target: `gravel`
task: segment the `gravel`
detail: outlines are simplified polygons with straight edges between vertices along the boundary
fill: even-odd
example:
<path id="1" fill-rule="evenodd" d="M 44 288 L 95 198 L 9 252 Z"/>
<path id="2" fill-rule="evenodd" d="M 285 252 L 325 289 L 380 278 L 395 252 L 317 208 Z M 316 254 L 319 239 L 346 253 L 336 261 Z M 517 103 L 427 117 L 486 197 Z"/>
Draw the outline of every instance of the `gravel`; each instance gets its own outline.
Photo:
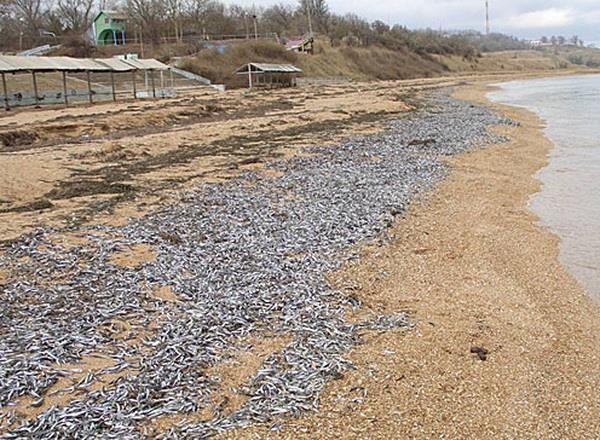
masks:
<path id="1" fill-rule="evenodd" d="M 190 437 L 204 438 L 223 430 L 317 409 L 322 386 L 353 366 L 344 356 L 360 341 L 360 332 L 370 329 L 387 330 L 412 327 L 406 315 L 375 316 L 357 324 L 344 320 L 346 311 L 362 306 L 355 297 L 331 288 L 324 276 L 354 258 L 361 243 L 385 239 L 385 230 L 413 199 L 443 178 L 448 170 L 441 158 L 505 139 L 487 132 L 489 125 L 513 123 L 484 108 L 455 100 L 445 90 L 428 97 L 427 109 L 391 123 L 383 133 L 353 138 L 339 145 L 309 147 L 304 155 L 268 164 L 267 168 L 284 174 L 247 172 L 222 184 L 205 184 L 183 195 L 179 203 L 162 207 L 121 227 L 99 226 L 41 230 L 21 238 L 0 259 L 0 265 L 13 275 L 0 291 L 0 404 L 5 422 L 15 423 L 1 438 L 144 438 L 149 419 L 171 414 L 193 413 L 218 402 L 219 378 L 207 374 L 208 368 L 228 360 L 236 349 L 246 349 L 248 336 L 287 335 L 291 341 L 285 348 L 269 356 L 252 378 L 237 391 L 248 399 L 228 415 L 216 411 L 208 421 L 184 420 L 163 434 L 165 438 Z M 60 378 L 73 372 L 60 367 L 96 353 L 112 357 L 115 365 L 85 376 L 71 388 L 78 396 L 65 406 L 53 406 L 29 420 L 12 410 L 20 396 L 31 396 L 36 407 L 42 405 L 48 390 Z M 134 269 L 112 264 L 111 255 L 134 244 L 152 245 L 157 259 Z M 115 318 L 148 330 L 139 344 L 116 337 Z M 88 242 L 67 248 L 50 240 L 58 232 L 72 232 L 86 235 Z M 151 295 L 151 288 L 169 286 L 179 301 L 163 301 Z M 106 374 L 119 372 L 117 379 L 92 388 Z"/>

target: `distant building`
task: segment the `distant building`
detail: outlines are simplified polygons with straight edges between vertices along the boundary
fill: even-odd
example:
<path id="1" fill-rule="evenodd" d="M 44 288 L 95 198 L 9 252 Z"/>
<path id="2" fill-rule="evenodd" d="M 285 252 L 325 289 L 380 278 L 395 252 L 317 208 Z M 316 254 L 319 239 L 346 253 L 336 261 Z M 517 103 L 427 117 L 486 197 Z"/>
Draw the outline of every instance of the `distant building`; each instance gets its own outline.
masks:
<path id="1" fill-rule="evenodd" d="M 123 14 L 113 11 L 100 11 L 93 20 L 92 27 L 93 35 L 95 43 L 99 45 L 125 45 L 126 37 L 126 25 L 127 17 Z"/>
<path id="2" fill-rule="evenodd" d="M 303 52 L 308 53 L 312 53 L 313 51 L 314 40 L 313 37 L 303 37 L 299 39 L 288 40 L 285 43 L 286 50 L 291 51 Z"/>
<path id="3" fill-rule="evenodd" d="M 548 41 L 545 42 L 541 40 L 526 40 L 526 43 L 533 47 L 541 47 L 550 46 L 554 45 L 550 42 Z"/>

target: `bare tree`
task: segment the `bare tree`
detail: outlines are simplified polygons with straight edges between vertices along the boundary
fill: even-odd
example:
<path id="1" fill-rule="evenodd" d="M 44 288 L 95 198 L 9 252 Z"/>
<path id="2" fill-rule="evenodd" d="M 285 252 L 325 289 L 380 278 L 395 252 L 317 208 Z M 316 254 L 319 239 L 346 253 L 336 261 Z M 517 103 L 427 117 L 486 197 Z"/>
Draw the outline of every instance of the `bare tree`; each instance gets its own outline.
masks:
<path id="1" fill-rule="evenodd" d="M 299 10 L 306 14 L 310 29 L 311 28 L 323 32 L 327 31 L 329 16 L 329 9 L 326 0 L 299 0 Z"/>
<path id="2" fill-rule="evenodd" d="M 184 18 L 186 30 L 196 33 L 209 34 L 223 34 L 232 33 L 236 27 L 235 20 L 229 10 L 222 2 L 213 0 L 184 0 L 183 6 L 184 10 Z M 233 9 L 237 8 L 234 4 Z"/>
<path id="3" fill-rule="evenodd" d="M 166 16 L 166 8 L 165 3 L 161 0 L 126 0 L 126 8 L 127 12 L 133 25 L 138 27 L 142 38 L 147 37 L 151 39 L 154 43 L 159 43 L 165 27 L 164 17 Z"/>
<path id="4" fill-rule="evenodd" d="M 249 36 L 253 33 L 254 21 L 258 15 L 258 13 L 254 8 L 248 7 L 244 7 L 234 4 L 229 7 L 227 12 L 232 25 L 231 33 L 239 34 L 243 28 L 243 31 L 247 39 L 251 37 Z"/>
<path id="5" fill-rule="evenodd" d="M 44 9 L 44 4 L 43 0 L 12 0 L 11 5 L 17 19 L 23 22 L 27 25 L 34 26 L 38 26 L 42 20 Z"/>
<path id="6" fill-rule="evenodd" d="M 279 34 L 288 34 L 292 31 L 295 13 L 293 6 L 282 4 L 273 5 L 265 10 L 262 15 L 262 20 L 266 28 Z"/>
<path id="7" fill-rule="evenodd" d="M 43 0 L 11 0 L 10 7 L 12 13 L 15 19 L 15 26 L 19 33 L 19 49 L 37 44 L 41 41 L 41 32 L 44 27 L 44 18 L 49 12 L 51 5 Z"/>
<path id="8" fill-rule="evenodd" d="M 171 23 L 174 35 L 176 41 L 182 41 L 183 37 L 182 22 L 183 0 L 165 0 L 165 8 L 167 15 L 167 17 Z"/>
<path id="9" fill-rule="evenodd" d="M 95 0 L 58 0 L 56 11 L 60 20 L 64 26 L 64 30 L 79 33 L 85 32 L 89 27 L 93 18 L 92 15 L 95 4 Z"/>

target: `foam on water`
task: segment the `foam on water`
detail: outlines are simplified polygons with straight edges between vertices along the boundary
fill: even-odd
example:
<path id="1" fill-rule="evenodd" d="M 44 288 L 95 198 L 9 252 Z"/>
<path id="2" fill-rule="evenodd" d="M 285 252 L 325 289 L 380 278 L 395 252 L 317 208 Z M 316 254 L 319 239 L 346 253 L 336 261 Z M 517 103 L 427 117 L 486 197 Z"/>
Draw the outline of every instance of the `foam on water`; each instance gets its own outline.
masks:
<path id="1" fill-rule="evenodd" d="M 543 182 L 542 190 L 531 198 L 530 207 L 541 218 L 541 222 L 561 238 L 560 253 L 561 262 L 579 281 L 595 299 L 600 299 L 600 75 L 587 76 L 576 76 L 511 82 L 500 84 L 501 90 L 488 94 L 493 101 L 524 107 L 536 113 L 547 122 L 546 134 L 555 145 L 549 157 L 549 164 L 536 175 Z"/>

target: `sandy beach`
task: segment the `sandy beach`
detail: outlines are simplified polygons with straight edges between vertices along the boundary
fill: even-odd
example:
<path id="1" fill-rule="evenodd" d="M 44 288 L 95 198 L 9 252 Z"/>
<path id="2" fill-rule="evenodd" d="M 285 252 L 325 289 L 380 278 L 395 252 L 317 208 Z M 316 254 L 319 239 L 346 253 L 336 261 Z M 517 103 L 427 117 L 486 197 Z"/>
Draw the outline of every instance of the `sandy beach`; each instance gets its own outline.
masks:
<path id="1" fill-rule="evenodd" d="M 359 310 L 347 309 L 347 322 L 405 313 L 413 328 L 359 330 L 361 341 L 345 355 L 355 367 L 336 375 L 322 390 L 317 411 L 225 431 L 217 438 L 515 438 L 596 439 L 600 430 L 600 309 L 558 262 L 558 238 L 538 225 L 526 202 L 540 187 L 533 175 L 546 164 L 552 145 L 543 135 L 541 120 L 528 111 L 490 103 L 484 96 L 497 77 L 463 78 L 328 86 L 318 93 L 259 95 L 249 104 L 232 93 L 219 97 L 216 107 L 208 107 L 212 95 L 172 101 L 173 106 L 148 106 L 149 119 L 137 119 L 140 108 L 124 106 L 113 114 L 100 107 L 98 111 L 107 121 L 124 124 L 106 137 L 98 120 L 79 111 L 48 110 L 0 119 L 0 134 L 24 136 L 40 124 L 37 141 L 5 141 L 2 155 L 8 173 L 0 181 L 1 239 L 8 247 L 17 237 L 40 226 L 83 225 L 121 225 L 150 211 L 153 207 L 182 200 L 182 194 L 199 183 L 224 182 L 244 171 L 261 171 L 262 175 L 278 179 L 284 172 L 264 167 L 265 162 L 302 155 L 301 147 L 318 143 L 334 145 L 351 136 L 379 132 L 385 119 L 406 117 L 416 103 L 412 101 L 420 92 L 451 86 L 454 98 L 490 107 L 520 124 L 491 127 L 492 132 L 509 137 L 507 141 L 443 158 L 450 168 L 445 179 L 423 194 L 389 225 L 388 240 L 374 241 L 358 250 L 361 258 L 326 276 L 331 287 L 362 304 Z M 259 333 L 245 336 L 229 362 L 209 366 L 206 378 L 222 377 L 211 406 L 190 412 L 193 420 L 206 420 L 244 405 L 245 397 L 231 390 L 251 380 L 265 360 L 291 343 L 291 335 Z M 139 298 L 145 308 L 160 303 L 159 313 L 143 320 L 113 319 L 115 344 L 143 357 L 152 333 L 171 305 L 180 307 L 179 298 L 169 287 L 158 292 L 142 285 Z M 112 264 L 139 272 L 141 266 L 157 259 L 156 250 L 165 246 L 155 243 L 114 253 Z M 76 392 L 65 391 L 41 403 L 28 395 L 16 407 L 28 421 L 55 405 L 63 407 L 83 395 Z M 84 358 L 76 377 L 59 379 L 62 388 L 82 380 L 86 372 L 103 372 L 114 363 Z M 176 413 L 148 422 L 150 435 L 161 434 L 185 420 L 186 414 Z M 66 246 L 87 246 L 89 238 L 72 231 L 59 231 L 51 240 Z M 126 375 L 133 377 L 143 369 L 140 365 L 107 374 L 102 388 L 121 383 Z M 0 268 L 0 288 L 8 286 L 15 274 Z M 162 232 L 161 239 L 177 244 L 178 234 Z M 39 201 L 47 201 L 51 209 L 40 210 Z M 233 142 L 245 146 L 241 151 L 231 147 Z M 13 428 L 0 422 L 0 432 Z M 98 382 L 86 391 L 101 390 Z M 57 130 L 66 121 L 67 130 Z"/>
<path id="2" fill-rule="evenodd" d="M 417 323 L 417 332 L 366 334 L 365 344 L 356 348 L 350 357 L 358 368 L 326 388 L 319 413 L 286 423 L 280 432 L 254 429 L 232 433 L 227 438 L 559 438 L 596 439 L 600 430 L 600 361 L 597 351 L 600 341 L 600 309 L 558 262 L 558 238 L 537 225 L 537 218 L 526 208 L 529 197 L 540 188 L 533 175 L 546 164 L 551 145 L 542 132 L 542 121 L 526 110 L 491 104 L 484 96 L 489 87 L 481 83 L 457 89 L 455 97 L 488 105 L 519 122 L 521 126 L 498 129 L 512 140 L 449 159 L 453 169 L 448 179 L 392 227 L 393 242 L 363 252 L 361 262 L 344 270 L 335 277 L 358 287 L 352 291 L 371 307 L 384 311 L 408 310 Z M 487 354 L 482 361 L 474 348 L 484 348 Z"/>

